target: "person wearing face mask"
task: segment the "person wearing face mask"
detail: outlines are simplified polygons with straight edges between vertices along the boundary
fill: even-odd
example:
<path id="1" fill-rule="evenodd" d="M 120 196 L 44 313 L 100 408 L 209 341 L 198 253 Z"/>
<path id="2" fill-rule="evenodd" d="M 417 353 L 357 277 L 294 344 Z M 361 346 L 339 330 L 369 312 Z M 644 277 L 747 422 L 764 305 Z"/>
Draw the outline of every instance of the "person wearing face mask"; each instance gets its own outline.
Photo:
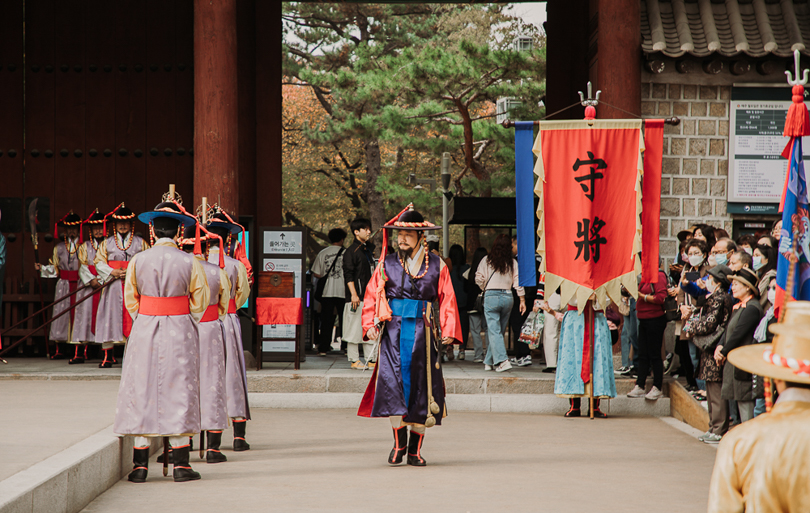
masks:
<path id="1" fill-rule="evenodd" d="M 770 305 L 767 296 L 768 287 L 771 279 L 776 277 L 776 269 L 777 257 L 775 248 L 767 245 L 759 245 L 754 249 L 752 262 L 753 268 L 758 274 L 759 278 L 758 286 L 760 298 L 760 303 L 766 310 Z"/>
<path id="2" fill-rule="evenodd" d="M 721 399 L 721 394 L 723 375 L 723 365 L 714 360 L 715 341 L 713 345 L 700 350 L 700 369 L 698 373 L 698 378 L 705 382 L 710 420 L 709 425 L 709 430 L 698 439 L 707 443 L 718 443 L 729 427 L 727 402 Z M 728 275 L 732 272 L 728 267 L 720 265 L 708 270 L 707 288 L 710 292 L 699 318 L 692 326 L 689 335 L 693 337 L 711 335 L 725 326 L 732 312 L 731 298 L 727 292 L 729 284 Z"/>
<path id="3" fill-rule="evenodd" d="M 715 265 L 728 265 L 729 260 L 733 254 L 738 248 L 734 241 L 729 238 L 721 238 L 716 243 L 711 252 L 714 257 Z M 711 266 L 711 255 L 709 262 Z"/>
<path id="4" fill-rule="evenodd" d="M 774 308 L 777 283 L 775 275 L 768 280 L 768 286 L 766 294 L 767 300 L 766 304 L 770 305 L 756 329 L 754 335 L 754 341 L 759 344 L 766 343 L 772 343 L 774 335 L 768 328 L 777 322 Z M 764 380 L 762 376 L 754 375 L 754 396 L 755 400 L 754 413 L 754 418 L 766 412 L 764 394 Z"/>
<path id="5" fill-rule="evenodd" d="M 757 238 L 750 234 L 746 234 L 741 236 L 737 238 L 736 243 L 739 250 L 744 251 L 750 255 L 754 254 L 753 253 L 753 249 L 756 245 Z"/>
<path id="6" fill-rule="evenodd" d="M 710 267 L 706 261 L 708 250 L 706 243 L 698 238 L 693 238 L 686 246 L 688 260 L 681 275 L 676 297 L 681 310 L 681 320 L 676 322 L 675 335 L 687 341 L 689 359 L 692 367 L 691 374 L 698 368 L 698 350 L 691 340 L 692 336 L 687 333 L 682 333 L 683 322 L 690 317 L 694 309 L 703 304 L 705 297 L 696 298 L 686 293 L 686 288 L 705 276 Z M 705 389 L 705 384 L 699 380 L 695 383 L 700 390 Z M 685 375 L 691 375 L 687 364 L 683 371 Z"/>

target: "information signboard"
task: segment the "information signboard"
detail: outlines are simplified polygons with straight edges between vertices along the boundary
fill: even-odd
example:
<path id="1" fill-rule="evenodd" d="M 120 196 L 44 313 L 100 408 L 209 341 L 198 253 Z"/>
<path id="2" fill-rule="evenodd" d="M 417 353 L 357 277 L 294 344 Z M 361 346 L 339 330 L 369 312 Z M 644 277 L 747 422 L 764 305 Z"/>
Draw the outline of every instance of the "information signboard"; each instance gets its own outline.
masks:
<path id="1" fill-rule="evenodd" d="M 791 103 L 791 92 L 789 87 L 734 87 L 730 104 L 730 135 L 728 199 L 729 203 L 760 204 L 773 204 L 780 202 L 788 161 L 780 156 L 788 141 L 787 137 L 782 137 L 787 111 Z"/>

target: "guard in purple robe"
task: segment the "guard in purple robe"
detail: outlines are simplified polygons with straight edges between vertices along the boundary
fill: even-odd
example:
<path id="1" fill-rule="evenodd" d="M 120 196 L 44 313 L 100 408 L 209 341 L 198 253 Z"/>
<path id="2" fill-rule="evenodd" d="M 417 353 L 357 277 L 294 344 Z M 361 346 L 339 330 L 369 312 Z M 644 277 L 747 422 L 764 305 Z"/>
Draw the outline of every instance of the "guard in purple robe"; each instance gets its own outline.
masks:
<path id="1" fill-rule="evenodd" d="M 379 353 L 373 374 L 357 414 L 366 417 L 390 417 L 395 444 L 389 455 L 388 464 L 395 465 L 401 463 L 406 453 L 408 465 L 425 466 L 421 453 L 426 427 L 440 424 L 446 414 L 444 381 L 440 363 L 440 345 L 463 340 L 454 291 L 449 272 L 441 258 L 427 250 L 424 231 L 441 229 L 423 218 L 411 205 L 383 227 L 397 230 L 397 253 L 385 256 L 388 232 L 384 232 L 383 254 L 366 290 L 363 303 L 362 322 L 365 341 L 379 339 Z M 433 313 L 433 302 L 439 303 L 438 314 Z M 437 326 L 441 327 L 441 340 L 438 334 Z"/>
<path id="2" fill-rule="evenodd" d="M 207 439 L 206 458 L 207 463 L 217 463 L 227 461 L 226 456 L 220 451 L 222 433 L 228 426 L 228 419 L 226 403 L 227 396 L 225 388 L 226 378 L 225 364 L 226 358 L 223 324 L 227 315 L 230 298 L 230 284 L 224 269 L 217 265 L 206 261 L 203 245 L 207 246 L 208 239 L 206 235 L 198 236 L 196 225 L 186 227 L 182 244 L 184 252 L 193 254 L 203 267 L 210 295 L 209 303 L 198 326 L 200 345 L 200 399 L 201 431 L 208 433 Z"/>
<path id="3" fill-rule="evenodd" d="M 111 353 L 115 344 L 124 344 L 132 326 L 132 319 L 125 314 L 123 290 L 127 266 L 135 255 L 149 248 L 149 244 L 140 237 L 134 234 L 134 213 L 122 203 L 117 208 L 105 216 L 104 229 L 106 235 L 106 218 L 110 217 L 113 221 L 114 227 L 113 234 L 105 239 L 98 248 L 94 261 L 100 283 L 105 283 L 111 280 L 121 280 L 119 284 L 111 284 L 102 291 L 97 314 L 95 338 L 96 343 L 101 344 L 104 351 L 103 361 L 99 364 L 99 368 L 111 368 L 116 361 Z"/>
<path id="4" fill-rule="evenodd" d="M 87 357 L 87 344 L 95 343 L 95 325 L 101 293 L 95 293 L 101 286 L 97 277 L 94 261 L 98 248 L 104 239 L 103 223 L 104 217 L 96 208 L 94 213 L 82 223 L 89 227 L 88 240 L 82 242 L 80 233 L 80 245 L 78 250 L 79 272 L 78 270 L 80 286 L 88 286 L 85 290 L 77 294 L 77 304 L 75 312 L 72 342 L 76 345 L 74 357 L 68 363 L 73 364 L 83 363 Z M 88 295 L 94 295 L 91 299 L 84 300 Z"/>
<path id="5" fill-rule="evenodd" d="M 79 281 L 79 262 L 77 254 L 79 247 L 79 235 L 82 218 L 71 211 L 59 220 L 54 228 L 54 235 L 59 242 L 55 244 L 52 258 L 47 265 L 34 264 L 43 278 L 58 278 L 54 297 L 59 298 L 77 290 Z M 56 343 L 56 350 L 51 359 L 67 359 L 67 343 L 73 343 L 73 330 L 75 314 L 75 310 L 71 310 L 69 314 L 64 315 L 53 321 L 50 327 L 50 339 Z M 53 316 L 55 317 L 76 303 L 76 294 L 55 304 L 53 308 Z M 58 228 L 62 226 L 63 236 L 58 235 Z"/>
<path id="6" fill-rule="evenodd" d="M 136 255 L 129 261 L 124 282 L 124 302 L 133 322 L 123 366 L 117 401 L 114 433 L 135 437 L 133 460 L 134 467 L 128 478 L 132 482 L 144 482 L 148 474 L 149 437 L 169 437 L 172 450 L 174 482 L 180 482 L 200 479 L 200 474 L 192 470 L 189 464 L 189 437 L 201 431 L 198 324 L 209 304 L 210 294 L 203 267 L 195 257 L 178 249 L 177 242 L 181 237 L 183 227 L 197 222 L 194 218 L 183 213 L 182 209 L 172 201 L 163 201 L 153 211 L 140 214 L 139 219 L 148 224 L 157 239 L 153 247 Z"/>
<path id="7" fill-rule="evenodd" d="M 233 448 L 236 452 L 249 450 L 250 446 L 246 441 L 246 424 L 250 417 L 247 392 L 247 382 L 240 323 L 237 312 L 238 308 L 245 304 L 250 294 L 250 286 L 247 269 L 243 263 L 225 252 L 223 256 L 226 273 L 230 288 L 230 298 L 227 316 L 222 321 L 225 337 L 226 359 L 226 387 L 228 416 L 232 419 L 234 430 Z M 207 229 L 221 239 L 210 238 L 208 261 L 217 265 L 220 259 L 220 239 L 224 242 L 225 248 L 235 248 L 232 240 L 243 228 L 229 219 L 219 207 L 214 206 L 208 220 Z"/>

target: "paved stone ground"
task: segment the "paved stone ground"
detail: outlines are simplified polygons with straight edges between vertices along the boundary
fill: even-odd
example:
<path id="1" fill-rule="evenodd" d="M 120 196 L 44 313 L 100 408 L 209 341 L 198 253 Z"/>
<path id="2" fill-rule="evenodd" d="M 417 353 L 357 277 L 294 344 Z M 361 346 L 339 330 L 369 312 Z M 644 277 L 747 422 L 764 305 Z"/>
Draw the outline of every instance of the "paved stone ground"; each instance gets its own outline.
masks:
<path id="1" fill-rule="evenodd" d="M 6 381 L 0 384 L 0 444 L 2 459 L 0 466 L 0 481 L 43 460 L 104 429 L 113 423 L 118 381 L 64 381 L 58 382 L 34 380 Z"/>
<path id="2" fill-rule="evenodd" d="M 363 419 L 346 410 L 254 410 L 247 434 L 253 450 L 241 453 L 225 452 L 230 462 L 208 466 L 192 456 L 192 466 L 204 474 L 201 482 L 175 483 L 161 475 L 160 467 L 153 461 L 147 484 L 133 484 L 123 480 L 84 509 L 85 513 L 154 511 L 169 512 L 278 511 L 394 512 L 407 511 L 472 512 L 668 512 L 705 512 L 710 477 L 716 450 L 656 418 L 566 419 L 557 416 L 457 413 L 445 419 L 445 425 L 428 430 L 423 453 L 428 462 L 428 468 L 388 467 L 386 460 L 392 442 L 387 419 Z M 224 437 L 229 445 L 233 433 L 227 430 Z"/>

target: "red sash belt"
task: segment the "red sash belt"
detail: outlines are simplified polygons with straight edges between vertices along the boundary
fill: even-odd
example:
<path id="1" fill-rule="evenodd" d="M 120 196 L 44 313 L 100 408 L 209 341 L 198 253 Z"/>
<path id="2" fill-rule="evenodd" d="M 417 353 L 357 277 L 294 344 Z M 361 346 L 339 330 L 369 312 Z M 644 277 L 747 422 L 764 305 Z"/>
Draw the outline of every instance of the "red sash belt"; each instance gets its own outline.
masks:
<path id="1" fill-rule="evenodd" d="M 139 315 L 158 316 L 169 316 L 186 315 L 190 313 L 189 300 L 189 296 L 160 297 L 140 296 Z"/>
<path id="2" fill-rule="evenodd" d="M 209 305 L 205 311 L 203 316 L 200 322 L 210 322 L 218 320 L 218 304 L 213 305 Z"/>
<path id="3" fill-rule="evenodd" d="M 237 312 L 237 306 L 235 302 L 235 300 L 231 299 L 230 301 L 229 299 L 228 313 L 231 314 L 236 314 Z"/>
<path id="4" fill-rule="evenodd" d="M 122 299 L 122 307 L 123 315 L 122 313 L 123 333 L 124 337 L 128 337 L 131 332 L 132 324 L 132 319 L 128 311 L 127 312 L 125 301 Z M 127 261 L 116 261 L 112 260 L 107 262 L 110 267 L 114 269 L 127 269 L 129 262 Z M 122 295 L 124 288 L 124 279 L 121 280 Z"/>
<path id="5" fill-rule="evenodd" d="M 603 310 L 594 310 L 589 301 L 584 310 L 585 319 L 584 320 L 584 329 L 583 352 L 581 371 L 581 378 L 584 383 L 590 383 L 590 378 L 593 356 L 593 340 L 595 328 L 594 321 L 594 313 L 601 313 Z M 568 311 L 574 311 L 579 310 L 577 306 L 568 305 Z"/>
<path id="6" fill-rule="evenodd" d="M 67 281 L 69 286 L 69 292 L 76 292 L 79 279 L 79 275 L 78 270 L 74 271 L 59 269 L 59 278 Z M 70 314 L 70 319 L 71 325 L 74 321 L 75 313 L 75 308 L 72 308 L 76 301 L 76 296 L 75 294 L 70 297 L 70 303 L 71 307 Z"/>

